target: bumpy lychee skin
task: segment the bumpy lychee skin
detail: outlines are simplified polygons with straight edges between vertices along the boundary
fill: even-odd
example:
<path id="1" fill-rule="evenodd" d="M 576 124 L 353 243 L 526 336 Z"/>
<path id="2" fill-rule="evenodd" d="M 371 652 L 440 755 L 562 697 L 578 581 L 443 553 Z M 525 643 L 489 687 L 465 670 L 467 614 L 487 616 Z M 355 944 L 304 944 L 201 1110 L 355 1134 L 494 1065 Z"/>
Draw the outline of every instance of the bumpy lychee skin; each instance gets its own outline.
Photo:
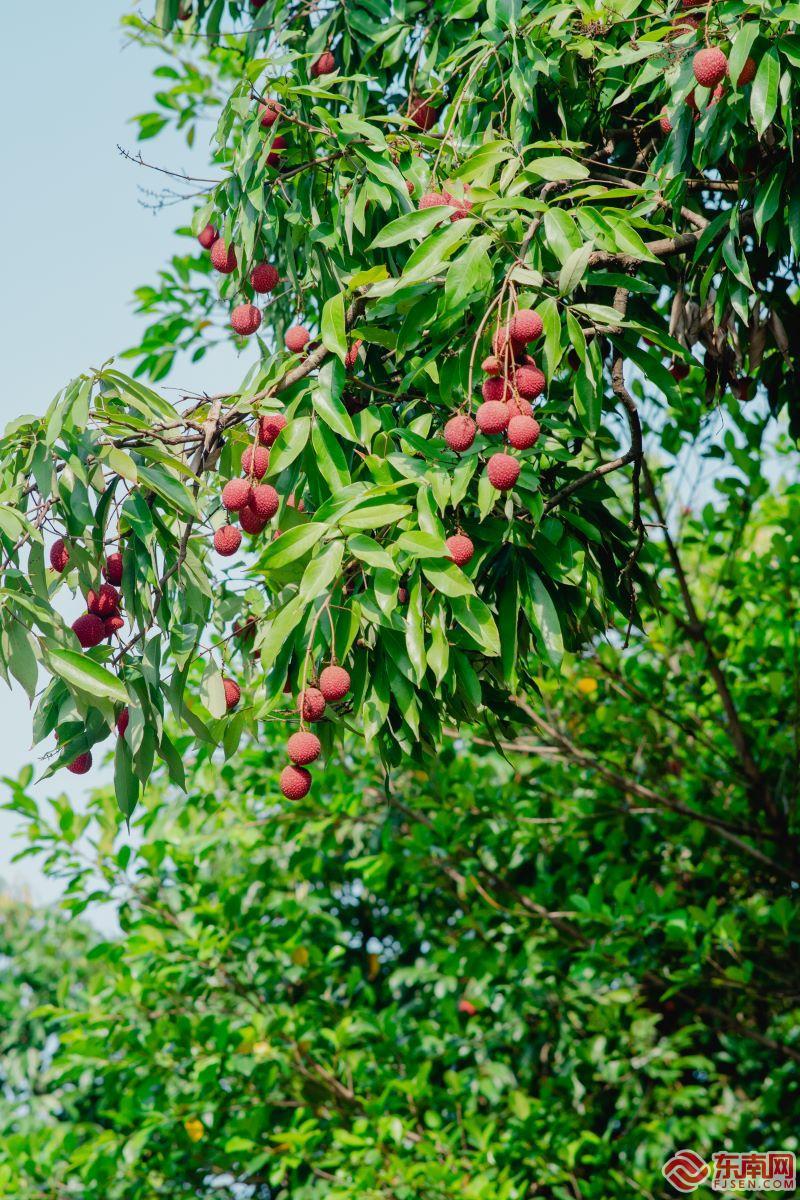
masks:
<path id="1" fill-rule="evenodd" d="M 265 446 L 270 446 L 274 443 L 282 429 L 286 427 L 287 421 L 284 413 L 268 413 L 261 417 L 259 423 L 259 442 Z"/>
<path id="2" fill-rule="evenodd" d="M 260 262 L 253 267 L 250 276 L 250 282 L 255 292 L 262 294 L 271 292 L 276 286 L 279 281 L 279 274 L 276 268 L 272 264 L 265 262 Z"/>
<path id="3" fill-rule="evenodd" d="M 448 205 L 448 201 L 446 197 L 443 193 L 432 192 L 428 192 L 421 197 L 418 206 L 418 210 L 423 210 L 434 207 Z"/>
<path id="4" fill-rule="evenodd" d="M 346 370 L 352 370 L 358 362 L 359 351 L 362 345 L 362 339 L 355 339 L 348 349 L 344 359 L 344 365 Z"/>
<path id="5" fill-rule="evenodd" d="M 239 521 L 242 529 L 248 534 L 255 535 L 262 533 L 268 521 L 259 515 L 252 506 L 248 504 L 241 509 L 239 513 Z"/>
<path id="6" fill-rule="evenodd" d="M 307 795 L 311 787 L 312 777 L 309 771 L 304 767 L 291 764 L 285 767 L 280 776 L 279 784 L 282 794 L 288 799 L 294 800 L 301 799 Z"/>
<path id="7" fill-rule="evenodd" d="M 298 695 L 297 708 L 304 721 L 315 722 L 323 718 L 326 704 L 325 698 L 320 690 L 314 687 L 308 687 Z"/>
<path id="8" fill-rule="evenodd" d="M 287 753 L 292 762 L 298 766 L 305 766 L 315 761 L 320 755 L 322 746 L 320 740 L 316 735 L 308 731 L 298 731 L 289 738 L 287 745 Z"/>
<path id="9" fill-rule="evenodd" d="M 540 337 L 543 331 L 543 321 L 538 313 L 529 309 L 519 309 L 510 321 L 508 329 L 512 342 L 517 342 L 526 345 Z"/>
<path id="10" fill-rule="evenodd" d="M 498 356 L 494 355 L 490 355 L 485 358 L 481 364 L 481 368 L 487 375 L 496 376 L 500 374 L 502 370 L 502 364 Z"/>
<path id="11" fill-rule="evenodd" d="M 95 614 L 87 613 L 77 618 L 71 628 L 76 635 L 82 648 L 87 649 L 99 645 L 105 637 L 105 633 L 103 620 Z"/>
<path id="12" fill-rule="evenodd" d="M 446 545 L 448 549 L 450 558 L 457 566 L 462 567 L 469 563 L 474 554 L 474 545 L 470 538 L 463 534 L 455 534 L 446 539 Z"/>
<path id="13" fill-rule="evenodd" d="M 287 331 L 285 337 L 285 342 L 287 349 L 294 353 L 298 353 L 302 351 L 308 343 L 310 339 L 310 335 L 307 329 L 302 326 L 292 326 Z"/>
<path id="14" fill-rule="evenodd" d="M 229 249 L 221 237 L 212 244 L 210 258 L 212 264 L 217 271 L 223 274 L 231 274 L 237 269 L 237 258 L 235 249 L 232 245 Z"/>
<path id="15" fill-rule="evenodd" d="M 468 217 L 473 207 L 473 202 L 466 197 L 459 197 L 445 191 L 443 194 L 447 202 L 454 210 L 450 217 L 451 222 Z"/>
<path id="16" fill-rule="evenodd" d="M 86 774 L 91 768 L 92 764 L 92 757 L 91 752 L 87 752 L 79 756 L 72 762 L 67 765 L 67 770 L 73 774 L 78 775 Z"/>
<path id="17" fill-rule="evenodd" d="M 326 50 L 319 56 L 311 66 L 310 71 L 311 76 L 315 78 L 324 75 L 330 74 L 336 70 L 336 63 L 332 51 Z"/>
<path id="18" fill-rule="evenodd" d="M 223 685 L 227 710 L 230 711 L 238 705 L 241 697 L 241 691 L 236 681 L 229 677 L 223 677 Z"/>
<path id="19" fill-rule="evenodd" d="M 265 522 L 270 520 L 276 513 L 280 504 L 279 496 L 275 488 L 268 484 L 261 484 L 253 487 L 250 506 L 258 517 Z"/>
<path id="20" fill-rule="evenodd" d="M 266 161 L 269 166 L 276 168 L 281 165 L 282 153 L 285 149 L 287 145 L 286 138 L 282 135 L 278 134 L 272 138 L 270 150 L 267 156 Z"/>
<path id="21" fill-rule="evenodd" d="M 319 680 L 319 689 L 326 702 L 331 703 L 339 702 L 350 690 L 351 679 L 347 670 L 337 665 L 332 664 L 322 670 Z"/>
<path id="22" fill-rule="evenodd" d="M 262 316 L 261 311 L 253 304 L 242 304 L 235 307 L 231 314 L 231 325 L 235 332 L 241 336 L 250 336 L 256 332 L 261 324 Z"/>
<path id="23" fill-rule="evenodd" d="M 222 503 L 226 510 L 230 512 L 237 512 L 249 503 L 251 495 L 251 485 L 249 479 L 237 478 L 231 480 L 224 486 L 221 497 Z"/>
<path id="24" fill-rule="evenodd" d="M 533 407 L 529 400 L 515 393 L 508 402 L 507 406 L 509 414 L 509 420 L 515 416 L 531 416 L 533 413 Z"/>
<path id="25" fill-rule="evenodd" d="M 218 239 L 219 235 L 218 231 L 214 225 L 208 223 L 198 236 L 198 241 L 204 249 L 210 249 Z"/>
<path id="26" fill-rule="evenodd" d="M 485 402 L 505 402 L 510 398 L 511 390 L 509 383 L 506 379 L 498 376 L 489 376 L 483 383 L 481 388 L 482 396 Z"/>
<path id="27" fill-rule="evenodd" d="M 667 135 L 672 131 L 673 127 L 667 113 L 666 109 L 663 108 L 659 119 L 659 124 L 662 132 Z"/>
<path id="28" fill-rule="evenodd" d="M 104 577 L 108 583 L 116 587 L 121 586 L 123 575 L 123 559 L 121 553 L 115 552 L 108 556 L 102 569 Z"/>
<path id="29" fill-rule="evenodd" d="M 116 720 L 116 728 L 119 737 L 124 737 L 129 724 L 130 716 L 129 710 L 126 706 L 120 712 Z"/>
<path id="30" fill-rule="evenodd" d="M 700 49 L 693 57 L 693 71 L 698 84 L 706 88 L 713 89 L 726 75 L 728 71 L 728 64 L 726 56 L 718 47 Z"/>
<path id="31" fill-rule="evenodd" d="M 109 639 L 124 626 L 124 619 L 118 614 L 116 614 L 104 619 L 103 623 L 104 627 L 104 636 Z"/>
<path id="32" fill-rule="evenodd" d="M 542 371 L 536 366 L 520 366 L 514 374 L 514 384 L 519 395 L 526 399 L 532 400 L 537 398 L 544 391 L 546 384 L 546 378 Z"/>
<path id="33" fill-rule="evenodd" d="M 275 124 L 283 110 L 283 106 L 277 100 L 271 99 L 261 102 L 259 106 L 260 112 L 260 125 L 265 128 L 270 128 Z"/>
<path id="34" fill-rule="evenodd" d="M 487 463 L 487 475 L 492 486 L 501 491 L 507 491 L 512 489 L 517 481 L 520 471 L 520 463 L 510 455 L 499 453 L 492 456 Z"/>
<path id="35" fill-rule="evenodd" d="M 476 423 L 471 417 L 462 414 L 449 419 L 444 428 L 444 438 L 446 443 L 451 450 L 461 453 L 467 450 L 473 444 L 476 432 Z"/>
<path id="36" fill-rule="evenodd" d="M 510 357 L 517 358 L 525 352 L 525 344 L 511 338 L 508 327 L 502 327 L 495 332 L 492 341 L 492 347 L 494 355 L 500 358 L 502 364 L 505 365 Z"/>
<path id="37" fill-rule="evenodd" d="M 269 466 L 269 451 L 264 445 L 248 446 L 243 453 L 241 461 L 241 469 L 245 475 L 254 477 L 259 480 L 263 478 Z"/>
<path id="38" fill-rule="evenodd" d="M 426 132 L 431 129 L 438 119 L 438 109 L 424 99 L 414 95 L 409 102 L 409 119 L 420 129 Z"/>
<path id="39" fill-rule="evenodd" d="M 65 570 L 69 561 L 69 551 L 63 539 L 57 539 L 51 547 L 49 557 L 51 568 L 59 574 Z"/>
<path id="40" fill-rule="evenodd" d="M 755 59 L 748 57 L 744 64 L 737 81 L 737 85 L 740 89 L 752 82 L 755 77 L 757 70 L 757 63 Z"/>
<path id="41" fill-rule="evenodd" d="M 240 548 L 242 537 L 240 530 L 231 525 L 223 525 L 215 531 L 213 541 L 215 550 L 222 556 L 227 557 L 232 556 Z"/>
<path id="42" fill-rule="evenodd" d="M 519 415 L 511 418 L 507 433 L 508 442 L 513 447 L 520 450 L 525 450 L 535 445 L 539 438 L 541 432 L 539 423 L 531 416 Z"/>
<path id="43" fill-rule="evenodd" d="M 499 401 L 489 401 L 479 406 L 476 415 L 477 426 L 484 434 L 493 435 L 503 433 L 508 426 L 509 416 L 507 405 Z"/>
<path id="44" fill-rule="evenodd" d="M 108 583 L 103 583 L 95 593 L 91 588 L 87 594 L 87 608 L 90 613 L 103 619 L 115 615 L 119 608 L 120 598 L 116 589 Z"/>

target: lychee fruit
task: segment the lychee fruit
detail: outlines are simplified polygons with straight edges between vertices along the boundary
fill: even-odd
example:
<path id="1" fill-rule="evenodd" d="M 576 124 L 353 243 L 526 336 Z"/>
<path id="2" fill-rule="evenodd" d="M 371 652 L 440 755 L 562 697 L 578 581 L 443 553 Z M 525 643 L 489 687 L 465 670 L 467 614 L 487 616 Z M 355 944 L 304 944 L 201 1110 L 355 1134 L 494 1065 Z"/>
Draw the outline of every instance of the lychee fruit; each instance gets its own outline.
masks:
<path id="1" fill-rule="evenodd" d="M 362 339 L 356 339 L 349 347 L 345 355 L 344 364 L 346 370 L 352 370 L 357 363 L 359 351 L 362 344 Z"/>
<path id="2" fill-rule="evenodd" d="M 51 568 L 59 574 L 63 572 L 66 568 L 70 558 L 69 551 L 63 539 L 57 539 L 51 547 L 49 557 Z"/>
<path id="3" fill-rule="evenodd" d="M 297 703 L 298 710 L 304 721 L 315 722 L 321 719 L 324 715 L 326 704 L 325 698 L 320 690 L 314 687 L 309 687 L 300 693 Z"/>
<path id="4" fill-rule="evenodd" d="M 310 75 L 314 78 L 332 73 L 336 70 L 336 63 L 332 51 L 326 50 L 319 56 L 311 66 L 310 71 Z"/>
<path id="5" fill-rule="evenodd" d="M 117 732 L 120 737 L 124 737 L 129 724 L 130 716 L 129 709 L 125 706 L 121 711 L 117 717 L 116 722 L 116 726 Z"/>
<path id="6" fill-rule="evenodd" d="M 473 207 L 473 202 L 465 196 L 460 198 L 446 191 L 444 195 L 446 201 L 454 210 L 450 217 L 451 223 L 468 216 Z"/>
<path id="7" fill-rule="evenodd" d="M 270 446 L 274 443 L 282 429 L 286 427 L 287 421 L 284 413 L 269 413 L 264 415 L 260 419 L 258 436 L 261 443 L 266 446 Z"/>
<path id="8" fill-rule="evenodd" d="M 457 1007 L 459 1012 L 467 1016 L 473 1016 L 477 1014 L 478 1010 L 476 1006 L 472 1002 L 465 998 L 459 999 Z"/>
<path id="9" fill-rule="evenodd" d="M 268 484 L 261 484 L 253 487 L 251 499 L 249 505 L 258 518 L 265 522 L 271 519 L 277 511 L 279 506 L 279 496 L 275 488 Z"/>
<path id="10" fill-rule="evenodd" d="M 294 800 L 303 798 L 308 794 L 312 781 L 312 777 L 310 773 L 304 766 L 288 765 L 283 770 L 280 776 L 279 785 L 282 793 L 286 798 Z"/>
<path id="11" fill-rule="evenodd" d="M 218 239 L 219 235 L 216 227 L 209 223 L 204 228 L 198 236 L 198 241 L 203 248 L 210 249 Z"/>
<path id="12" fill-rule="evenodd" d="M 518 415 L 529 416 L 533 415 L 533 407 L 529 400 L 522 397 L 516 392 L 507 404 L 510 419 Z"/>
<path id="13" fill-rule="evenodd" d="M 309 764 L 317 759 L 321 752 L 321 743 L 319 738 L 314 734 L 308 731 L 298 731 L 289 738 L 287 745 L 288 756 L 295 765 L 304 766 Z"/>
<path id="14" fill-rule="evenodd" d="M 109 639 L 124 626 L 124 620 L 118 613 L 104 619 L 104 636 Z"/>
<path id="15" fill-rule="evenodd" d="M 546 384 L 546 378 L 543 372 L 536 366 L 520 366 L 514 374 L 514 386 L 521 397 L 531 400 L 537 398 L 544 391 Z"/>
<path id="16" fill-rule="evenodd" d="M 438 117 L 438 110 L 432 104 L 418 96 L 411 96 L 409 103 L 409 119 L 423 131 L 429 131 L 435 124 Z"/>
<path id="17" fill-rule="evenodd" d="M 499 376 L 490 376 L 484 380 L 481 389 L 482 396 L 485 402 L 506 402 L 510 396 L 510 388 L 507 380 Z"/>
<path id="18" fill-rule="evenodd" d="M 263 294 L 271 292 L 275 287 L 279 281 L 279 274 L 276 268 L 272 264 L 265 262 L 260 262 L 253 267 L 250 276 L 250 282 L 255 292 Z"/>
<path id="19" fill-rule="evenodd" d="M 302 351 L 308 343 L 310 339 L 310 335 L 308 331 L 305 327 L 296 325 L 289 328 L 286 333 L 285 338 L 285 342 L 287 349 L 294 353 L 298 353 Z"/>
<path id="20" fill-rule="evenodd" d="M 263 128 L 271 128 L 275 123 L 283 110 L 283 106 L 277 100 L 269 99 L 260 103 L 260 123 Z"/>
<path id="21" fill-rule="evenodd" d="M 115 615 L 119 608 L 120 597 L 116 589 L 108 583 L 103 583 L 95 593 L 91 588 L 87 595 L 87 608 L 90 613 L 103 619 Z"/>
<path id="22" fill-rule="evenodd" d="M 397 599 L 399 604 L 404 605 L 408 603 L 409 597 L 409 592 L 407 588 L 400 586 L 397 591 Z"/>
<path id="23" fill-rule="evenodd" d="M 507 327 L 502 327 L 495 332 L 492 341 L 492 347 L 494 355 L 499 357 L 502 362 L 506 362 L 508 357 L 509 348 L 512 356 L 516 356 L 524 352 L 525 346 L 521 342 L 516 342 L 511 338 Z"/>
<path id="24" fill-rule="evenodd" d="M 543 331 L 543 321 L 537 312 L 529 309 L 519 309 L 509 323 L 508 330 L 512 342 L 526 345 L 540 337 Z"/>
<path id="25" fill-rule="evenodd" d="M 470 562 L 474 554 L 474 547 L 473 543 L 469 537 L 463 534 L 456 534 L 447 538 L 445 543 L 448 549 L 450 558 L 457 566 L 462 567 Z"/>
<path id="26" fill-rule="evenodd" d="M 212 264 L 217 271 L 223 274 L 231 274 L 237 269 L 237 258 L 234 246 L 227 248 L 222 238 L 219 238 L 212 244 L 210 258 Z"/>
<path id="27" fill-rule="evenodd" d="M 237 706 L 241 697 L 241 691 L 236 681 L 229 677 L 223 677 L 223 684 L 226 706 L 229 711 Z"/>
<path id="28" fill-rule="evenodd" d="M 266 158 L 266 164 L 277 169 L 281 164 L 281 156 L 287 145 L 286 138 L 280 134 L 273 137 L 271 144 L 270 151 Z"/>
<path id="29" fill-rule="evenodd" d="M 448 199 L 444 194 L 435 192 L 429 192 L 424 194 L 420 199 L 417 206 L 418 210 L 423 210 L 434 207 L 448 205 Z"/>
<path id="30" fill-rule="evenodd" d="M 476 424 L 472 418 L 462 413 L 451 418 L 444 427 L 444 439 L 450 449 L 459 453 L 466 451 L 473 444 L 476 432 Z"/>
<path id="31" fill-rule="evenodd" d="M 508 427 L 507 436 L 509 444 L 516 449 L 525 450 L 535 445 L 540 435 L 540 425 L 533 417 L 520 415 L 511 418 Z"/>
<path id="32" fill-rule="evenodd" d="M 488 401 L 479 406 L 476 415 L 477 426 L 484 434 L 495 435 L 504 432 L 508 425 L 509 417 L 507 405 L 499 401 Z"/>
<path id="33" fill-rule="evenodd" d="M 262 533 L 267 523 L 266 519 L 261 517 L 254 509 L 251 505 L 247 505 L 239 511 L 239 521 L 243 530 L 249 534 L 256 535 Z"/>
<path id="34" fill-rule="evenodd" d="M 303 499 L 301 498 L 297 500 L 294 493 L 290 493 L 286 500 L 286 505 L 291 508 L 294 508 L 301 513 L 305 511 L 305 504 Z"/>
<path id="35" fill-rule="evenodd" d="M 108 583 L 116 587 L 120 586 L 122 582 L 123 572 L 123 558 L 121 553 L 115 552 L 108 556 L 102 570 L 104 576 Z"/>
<path id="36" fill-rule="evenodd" d="M 246 447 L 241 460 L 241 469 L 246 476 L 253 476 L 258 479 L 262 479 L 269 467 L 269 450 L 264 446 L 260 445 Z"/>
<path id="37" fill-rule="evenodd" d="M 520 464 L 518 460 L 509 455 L 502 453 L 497 453 L 490 458 L 487 464 L 487 475 L 491 484 L 499 491 L 507 491 L 513 488 L 519 476 L 520 470 Z"/>
<path id="38" fill-rule="evenodd" d="M 224 525 L 217 529 L 214 534 L 213 542 L 215 550 L 222 556 L 228 557 L 236 553 L 241 544 L 242 536 L 240 531 L 232 525 Z"/>
<path id="39" fill-rule="evenodd" d="M 716 47 L 702 49 L 695 54 L 693 60 L 693 67 L 694 75 L 698 83 L 705 88 L 712 89 L 725 77 L 728 71 L 728 62 L 724 53 Z"/>
<path id="40" fill-rule="evenodd" d="M 351 679 L 347 670 L 338 665 L 332 664 L 322 670 L 319 680 L 319 689 L 326 702 L 334 703 L 340 700 L 350 691 Z"/>
<path id="41" fill-rule="evenodd" d="M 87 751 L 79 756 L 67 765 L 67 770 L 76 775 L 81 775 L 85 774 L 91 769 L 92 763 L 92 753 Z"/>
<path id="42" fill-rule="evenodd" d="M 747 57 L 737 81 L 737 86 L 741 88 L 752 82 L 755 77 L 757 70 L 757 61 L 751 57 Z"/>
<path id="43" fill-rule="evenodd" d="M 254 305 L 247 303 L 236 306 L 231 313 L 231 325 L 235 332 L 241 336 L 250 336 L 256 332 L 261 324 L 262 316 L 261 311 Z"/>
<path id="44" fill-rule="evenodd" d="M 667 135 L 672 131 L 673 127 L 667 113 L 666 109 L 663 108 L 659 119 L 659 124 L 662 132 Z"/>
<path id="45" fill-rule="evenodd" d="M 221 497 L 223 506 L 230 512 L 237 512 L 249 503 L 251 495 L 251 485 L 249 479 L 237 478 L 231 480 L 224 486 Z"/>
<path id="46" fill-rule="evenodd" d="M 495 354 L 485 357 L 481 365 L 481 369 L 487 374 L 491 376 L 496 376 L 500 374 L 502 370 L 502 364 L 499 358 Z"/>
<path id="47" fill-rule="evenodd" d="M 103 621 L 95 614 L 87 613 L 77 618 L 71 627 L 77 637 L 82 648 L 86 649 L 99 645 L 106 636 Z"/>

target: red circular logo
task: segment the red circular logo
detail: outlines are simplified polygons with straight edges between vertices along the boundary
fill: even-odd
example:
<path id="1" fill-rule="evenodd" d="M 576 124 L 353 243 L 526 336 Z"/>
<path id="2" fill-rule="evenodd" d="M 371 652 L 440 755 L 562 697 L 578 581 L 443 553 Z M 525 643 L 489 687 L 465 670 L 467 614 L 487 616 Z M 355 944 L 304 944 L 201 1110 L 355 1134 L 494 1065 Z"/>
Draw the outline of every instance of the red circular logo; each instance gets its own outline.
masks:
<path id="1" fill-rule="evenodd" d="M 702 1184 L 709 1174 L 709 1166 L 695 1151 L 684 1149 L 676 1152 L 668 1161 L 662 1169 L 662 1173 L 671 1185 L 678 1191 L 682 1193 L 688 1193 L 693 1191 Z"/>

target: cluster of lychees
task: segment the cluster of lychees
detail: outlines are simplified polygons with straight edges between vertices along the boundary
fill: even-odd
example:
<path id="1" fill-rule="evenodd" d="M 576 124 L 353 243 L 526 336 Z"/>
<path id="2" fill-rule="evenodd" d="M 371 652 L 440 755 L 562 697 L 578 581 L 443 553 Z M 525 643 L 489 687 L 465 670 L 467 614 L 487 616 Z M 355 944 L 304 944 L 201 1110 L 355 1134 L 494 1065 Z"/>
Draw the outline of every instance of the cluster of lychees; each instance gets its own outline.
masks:
<path id="1" fill-rule="evenodd" d="M 319 757 L 322 747 L 318 736 L 305 728 L 306 723 L 313 724 L 323 719 L 328 704 L 336 704 L 350 692 L 351 681 L 349 672 L 337 664 L 333 663 L 323 669 L 315 686 L 309 686 L 300 692 L 297 701 L 297 710 L 300 715 L 300 729 L 288 738 L 287 752 L 291 762 L 283 770 L 280 777 L 280 787 L 283 795 L 289 799 L 302 799 L 310 790 L 312 779 L 307 767 Z"/>
<path id="2" fill-rule="evenodd" d="M 729 73 L 729 65 L 725 53 L 717 46 L 707 45 L 693 55 L 693 74 L 698 85 L 709 92 L 707 107 L 712 108 L 722 100 L 725 92 L 725 81 Z M 686 11 L 679 14 L 674 22 L 678 34 L 690 29 L 698 29 L 702 26 L 707 4 L 697 4 L 694 0 L 682 0 L 682 10 L 697 9 L 697 13 Z M 752 57 L 748 56 L 738 76 L 737 87 L 742 89 L 755 79 L 759 63 Z M 666 108 L 661 111 L 659 122 L 662 132 L 669 134 L 673 128 L 672 120 Z M 685 103 L 695 114 L 695 121 L 699 116 L 698 98 L 694 89 L 686 97 Z"/>
<path id="3" fill-rule="evenodd" d="M 242 476 L 228 481 L 223 488 L 221 500 L 226 512 L 237 517 L 242 530 L 251 535 L 259 535 L 279 509 L 280 496 L 273 486 L 261 482 L 269 467 L 269 449 L 287 423 L 283 412 L 265 414 L 257 422 L 255 443 L 245 449 L 241 459 Z M 214 547 L 219 554 L 226 557 L 233 555 L 240 548 L 242 537 L 240 530 L 229 522 L 219 527 L 214 534 Z"/>

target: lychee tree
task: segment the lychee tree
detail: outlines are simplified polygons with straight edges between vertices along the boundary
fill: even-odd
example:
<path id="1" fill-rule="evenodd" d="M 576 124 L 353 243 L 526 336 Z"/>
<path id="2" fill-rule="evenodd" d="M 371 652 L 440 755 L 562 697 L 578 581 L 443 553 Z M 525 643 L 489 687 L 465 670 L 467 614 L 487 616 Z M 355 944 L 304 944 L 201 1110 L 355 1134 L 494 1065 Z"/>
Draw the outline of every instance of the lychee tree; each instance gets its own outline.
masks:
<path id="1" fill-rule="evenodd" d="M 129 18 L 128 29 L 171 54 L 158 111 L 138 118 L 143 139 L 173 120 L 194 140 L 204 115 L 218 118 L 210 152 L 217 174 L 194 202 L 190 228 L 200 247 L 138 296 L 152 320 L 129 376 L 110 363 L 70 383 L 41 418 L 20 417 L 2 437 L 3 667 L 35 698 L 42 667 L 50 677 L 33 714 L 36 740 L 58 739 L 51 765 L 83 773 L 116 724 L 116 798 L 128 816 L 158 756 L 181 785 L 185 763 L 165 725 L 168 711 L 192 733 L 194 752 L 235 754 L 243 734 L 278 719 L 292 738 L 281 788 L 298 799 L 311 787 L 310 765 L 348 728 L 361 730 L 387 768 L 438 745 L 444 731 L 480 722 L 501 733 L 528 719 L 515 697 L 532 697 L 563 658 L 611 629 L 628 638 L 648 576 L 647 518 L 656 498 L 644 451 L 676 457 L 722 414 L 746 439 L 782 408 L 799 425 L 792 354 L 800 197 L 793 162 L 798 9 L 745 3 L 579 5 L 492 0 L 307 5 L 160 0 L 152 17 Z M 248 357 L 246 375 L 225 394 L 168 400 L 156 385 L 182 352 L 205 354 L 221 314 Z M 60 601 L 70 587 L 86 602 L 70 629 Z"/>

